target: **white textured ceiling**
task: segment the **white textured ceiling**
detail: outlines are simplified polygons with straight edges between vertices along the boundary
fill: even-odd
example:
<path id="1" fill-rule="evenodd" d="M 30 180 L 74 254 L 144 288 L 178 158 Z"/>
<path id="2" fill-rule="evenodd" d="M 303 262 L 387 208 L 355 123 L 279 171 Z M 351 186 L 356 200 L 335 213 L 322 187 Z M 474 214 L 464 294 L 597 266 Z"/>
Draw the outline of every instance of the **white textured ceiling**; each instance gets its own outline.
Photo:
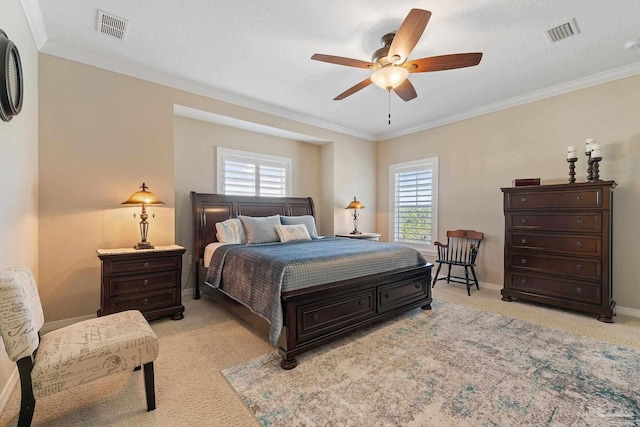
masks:
<path id="1" fill-rule="evenodd" d="M 380 140 L 598 83 L 640 73 L 640 49 L 624 50 L 624 42 L 640 38 L 640 0 L 458 0 L 454 1 L 326 0 L 191 0 L 22 0 L 38 45 L 43 52 L 203 94 L 273 114 L 375 140 Z M 385 33 L 396 31 L 411 7 L 431 10 L 432 18 L 409 59 L 453 53 L 484 52 L 483 60 L 477 67 L 409 75 L 419 97 L 406 103 L 391 93 L 392 124 L 387 123 L 388 93 L 372 85 L 340 102 L 332 98 L 367 77 L 370 71 L 309 60 L 315 52 L 369 61 Z M 98 8 L 130 21 L 126 40 L 118 40 L 96 31 Z M 576 36 L 551 44 L 545 30 L 574 19 L 580 31 Z"/>

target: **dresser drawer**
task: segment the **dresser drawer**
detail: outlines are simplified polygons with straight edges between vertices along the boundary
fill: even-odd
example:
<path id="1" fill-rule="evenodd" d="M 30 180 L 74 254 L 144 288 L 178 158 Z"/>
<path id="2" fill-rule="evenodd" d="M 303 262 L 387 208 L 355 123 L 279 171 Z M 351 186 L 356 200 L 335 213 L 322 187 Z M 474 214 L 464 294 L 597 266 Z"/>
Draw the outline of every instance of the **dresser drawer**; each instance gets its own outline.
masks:
<path id="1" fill-rule="evenodd" d="M 111 313 L 134 309 L 139 310 L 142 312 L 159 309 L 176 305 L 175 290 L 167 290 L 167 291 L 144 294 L 137 295 L 133 294 L 126 296 L 115 297 L 111 299 Z"/>
<path id="2" fill-rule="evenodd" d="M 174 270 L 178 268 L 178 256 L 164 256 L 162 257 L 152 257 L 136 259 L 120 260 L 114 260 L 109 263 L 109 273 L 114 274 L 134 272 L 139 272 L 165 270 Z"/>
<path id="3" fill-rule="evenodd" d="M 601 256 L 602 252 L 601 236 L 555 234 L 533 234 L 514 232 L 510 237 L 511 249 L 523 249 L 577 255 L 594 256 Z"/>
<path id="4" fill-rule="evenodd" d="M 164 272 L 162 273 L 153 273 L 138 275 L 131 275 L 120 277 L 111 277 L 109 284 L 111 291 L 111 295 L 115 296 L 130 293 L 145 291 L 153 292 L 155 290 L 168 288 L 169 289 L 176 289 L 176 276 L 175 272 Z"/>
<path id="5" fill-rule="evenodd" d="M 582 302 L 600 304 L 601 302 L 601 290 L 599 285 L 586 284 L 582 282 L 517 273 L 512 273 L 510 276 L 510 284 L 508 288 L 524 292 L 528 292 L 548 296 L 569 299 Z"/>
<path id="6" fill-rule="evenodd" d="M 544 213 L 525 212 L 521 213 L 509 213 L 507 217 L 508 221 L 508 226 L 513 229 L 560 231 L 575 232 L 587 232 L 600 233 L 602 230 L 602 213 L 565 213 L 561 212 L 557 213 Z"/>
<path id="7" fill-rule="evenodd" d="M 568 189 L 564 191 L 547 192 L 549 191 L 533 192 L 529 191 L 525 192 L 515 192 L 508 195 L 508 209 L 515 209 L 559 208 L 602 208 L 602 190 L 593 188 L 591 189 Z"/>
<path id="8" fill-rule="evenodd" d="M 329 330 L 333 330 L 343 324 L 351 324 L 358 319 L 365 319 L 371 317 L 375 314 L 375 296 L 374 289 L 368 289 L 368 290 L 352 294 L 348 294 L 340 297 L 332 298 L 316 303 L 300 306 L 297 310 L 297 329 L 298 339 L 302 341 L 310 339 L 320 335 Z"/>
<path id="9" fill-rule="evenodd" d="M 431 284 L 424 281 L 416 282 L 415 279 L 378 287 L 378 311 L 381 312 L 387 311 L 419 299 L 424 298 L 428 295 L 428 287 Z"/>
<path id="10" fill-rule="evenodd" d="M 564 276 L 594 280 L 601 280 L 601 259 L 575 258 L 548 256 L 535 254 L 525 252 L 520 252 L 518 253 L 512 253 L 510 261 L 513 269 L 518 269 L 534 271 L 540 273 L 563 275 Z"/>

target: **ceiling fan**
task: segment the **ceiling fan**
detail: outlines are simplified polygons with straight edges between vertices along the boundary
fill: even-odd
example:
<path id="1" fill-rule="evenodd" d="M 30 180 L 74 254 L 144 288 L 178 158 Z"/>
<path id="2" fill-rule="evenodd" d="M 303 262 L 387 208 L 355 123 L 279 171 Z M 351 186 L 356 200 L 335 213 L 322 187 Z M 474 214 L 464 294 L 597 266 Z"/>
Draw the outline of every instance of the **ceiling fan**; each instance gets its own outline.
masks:
<path id="1" fill-rule="evenodd" d="M 418 97 L 414 87 L 408 79 L 409 73 L 416 73 L 438 71 L 468 67 L 478 65 L 482 57 L 482 52 L 442 55 L 407 61 L 408 57 L 420 38 L 431 16 L 431 11 L 419 9 L 412 9 L 408 14 L 397 32 L 384 35 L 381 39 L 383 47 L 374 52 L 371 62 L 336 56 L 320 54 L 314 54 L 310 59 L 324 62 L 353 67 L 374 70 L 371 76 L 338 95 L 334 100 L 341 100 L 357 92 L 373 83 L 380 87 L 389 91 L 393 90 L 401 98 L 406 102 Z"/>

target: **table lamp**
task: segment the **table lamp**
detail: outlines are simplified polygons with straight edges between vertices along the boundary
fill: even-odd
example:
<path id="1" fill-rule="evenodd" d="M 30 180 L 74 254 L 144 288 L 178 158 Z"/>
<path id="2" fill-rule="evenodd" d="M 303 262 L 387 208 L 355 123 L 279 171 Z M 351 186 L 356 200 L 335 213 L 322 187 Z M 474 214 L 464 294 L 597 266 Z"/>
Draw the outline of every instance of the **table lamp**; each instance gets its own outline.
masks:
<path id="1" fill-rule="evenodd" d="M 140 216 L 141 220 L 140 225 L 141 241 L 134 246 L 134 249 L 154 249 L 153 245 L 147 241 L 148 229 L 149 223 L 147 222 L 148 216 L 146 209 L 146 205 L 161 205 L 165 202 L 160 201 L 155 194 L 147 190 L 148 188 L 144 182 L 140 187 L 141 190 L 134 193 L 129 197 L 130 198 L 121 204 L 126 205 L 142 205 L 142 210 Z M 155 217 L 154 213 L 151 217 Z M 136 217 L 135 212 L 133 217 Z"/>
<path id="2" fill-rule="evenodd" d="M 363 234 L 357 229 L 358 221 L 358 210 L 360 209 L 364 209 L 364 207 L 361 202 L 360 203 L 354 195 L 354 199 L 350 203 L 345 209 L 353 209 L 353 215 L 354 229 L 350 234 L 358 235 L 359 234 Z"/>

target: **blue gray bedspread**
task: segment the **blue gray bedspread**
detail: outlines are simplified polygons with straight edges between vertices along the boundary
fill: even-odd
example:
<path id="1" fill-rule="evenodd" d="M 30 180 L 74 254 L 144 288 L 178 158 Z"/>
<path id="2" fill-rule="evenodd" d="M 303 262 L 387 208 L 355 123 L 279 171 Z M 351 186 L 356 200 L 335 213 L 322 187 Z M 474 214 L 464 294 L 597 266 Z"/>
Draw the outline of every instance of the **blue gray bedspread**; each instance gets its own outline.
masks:
<path id="1" fill-rule="evenodd" d="M 221 290 L 228 295 L 248 307 L 255 313 L 266 319 L 270 324 L 270 341 L 275 345 L 278 341 L 283 325 L 283 316 L 280 295 L 284 292 L 398 269 L 427 264 L 423 256 L 414 249 L 403 245 L 366 241 L 344 238 L 324 238 L 315 240 L 253 245 L 225 245 L 215 251 L 209 264 L 206 283 Z"/>

